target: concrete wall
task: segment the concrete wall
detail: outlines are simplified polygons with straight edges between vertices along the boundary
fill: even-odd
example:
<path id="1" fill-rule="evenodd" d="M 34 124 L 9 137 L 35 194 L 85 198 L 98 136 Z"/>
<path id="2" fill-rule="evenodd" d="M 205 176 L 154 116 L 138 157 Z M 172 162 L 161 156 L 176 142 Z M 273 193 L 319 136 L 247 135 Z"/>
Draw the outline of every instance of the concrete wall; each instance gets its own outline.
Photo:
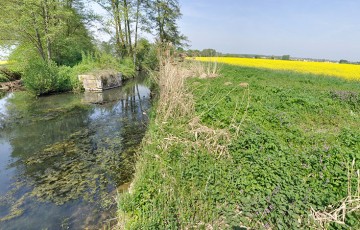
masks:
<path id="1" fill-rule="evenodd" d="M 122 74 L 114 71 L 97 71 L 99 72 L 88 74 L 80 75 L 78 76 L 80 83 L 81 81 L 85 90 L 86 91 L 101 91 L 121 86 L 122 82 Z"/>

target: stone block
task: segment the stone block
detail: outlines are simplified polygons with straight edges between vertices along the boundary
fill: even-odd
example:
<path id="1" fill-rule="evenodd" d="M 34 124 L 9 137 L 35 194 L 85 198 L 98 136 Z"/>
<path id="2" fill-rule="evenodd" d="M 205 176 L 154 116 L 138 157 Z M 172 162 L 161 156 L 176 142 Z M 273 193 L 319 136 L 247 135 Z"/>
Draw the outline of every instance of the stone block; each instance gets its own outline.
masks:
<path id="1" fill-rule="evenodd" d="M 122 83 L 122 74 L 114 71 L 108 71 L 102 70 L 104 71 L 98 71 L 94 73 L 81 75 L 78 76 L 80 83 L 81 81 L 85 90 L 86 91 L 101 91 L 113 88 L 120 87 Z"/>

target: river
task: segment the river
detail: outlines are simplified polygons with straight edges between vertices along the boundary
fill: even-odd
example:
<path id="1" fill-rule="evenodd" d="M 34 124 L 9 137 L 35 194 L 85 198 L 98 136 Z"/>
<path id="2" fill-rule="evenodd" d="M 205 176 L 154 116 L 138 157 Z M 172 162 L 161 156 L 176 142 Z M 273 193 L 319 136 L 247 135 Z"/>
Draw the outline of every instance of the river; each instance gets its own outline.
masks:
<path id="1" fill-rule="evenodd" d="M 15 229 L 96 229 L 115 224 L 117 187 L 126 187 L 126 183 L 130 181 L 133 173 L 136 149 L 144 136 L 148 121 L 147 113 L 150 107 L 150 91 L 144 82 L 144 78 L 136 78 L 125 83 L 123 87 L 106 91 L 102 93 L 83 93 L 79 94 L 69 93 L 36 98 L 31 97 L 25 92 L 8 93 L 0 99 L 0 229 L 8 230 Z"/>

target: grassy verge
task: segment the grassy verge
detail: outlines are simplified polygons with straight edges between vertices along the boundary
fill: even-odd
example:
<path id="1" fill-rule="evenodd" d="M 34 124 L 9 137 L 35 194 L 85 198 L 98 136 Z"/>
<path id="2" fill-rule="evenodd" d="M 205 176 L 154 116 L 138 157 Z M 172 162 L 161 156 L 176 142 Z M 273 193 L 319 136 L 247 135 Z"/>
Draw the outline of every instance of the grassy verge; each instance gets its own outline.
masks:
<path id="1" fill-rule="evenodd" d="M 138 160 L 134 181 L 130 193 L 119 196 L 119 226 L 128 229 L 240 229 L 244 227 L 251 229 L 286 229 L 307 228 L 360 229 L 359 218 L 359 178 L 360 156 L 360 83 L 333 78 L 286 72 L 223 65 L 220 77 L 202 79 L 194 78 L 184 79 L 185 75 L 194 75 L 196 72 L 181 72 L 182 67 L 166 64 L 159 80 L 160 96 Z M 317 218 L 322 217 L 345 205 L 348 209 L 344 215 L 345 219 Z M 344 202 L 337 204 L 345 197 L 353 202 Z"/>

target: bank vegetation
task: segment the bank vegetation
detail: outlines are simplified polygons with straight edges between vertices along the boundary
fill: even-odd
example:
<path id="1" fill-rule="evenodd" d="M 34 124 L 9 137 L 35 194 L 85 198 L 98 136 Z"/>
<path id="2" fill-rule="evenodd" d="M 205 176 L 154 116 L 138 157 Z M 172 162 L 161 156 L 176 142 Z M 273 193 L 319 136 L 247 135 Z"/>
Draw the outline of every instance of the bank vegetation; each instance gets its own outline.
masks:
<path id="1" fill-rule="evenodd" d="M 327 229 L 359 228 L 360 156 L 360 119 L 360 83 L 332 77 L 323 78 L 316 75 L 223 65 L 215 69 L 214 64 L 193 62 L 178 63 L 166 54 L 161 63 L 160 72 L 155 79 L 158 87 L 158 96 L 151 117 L 151 122 L 138 156 L 135 175 L 129 192 L 118 196 L 119 220 L 118 228 L 127 229 L 294 229 L 300 228 Z"/>

